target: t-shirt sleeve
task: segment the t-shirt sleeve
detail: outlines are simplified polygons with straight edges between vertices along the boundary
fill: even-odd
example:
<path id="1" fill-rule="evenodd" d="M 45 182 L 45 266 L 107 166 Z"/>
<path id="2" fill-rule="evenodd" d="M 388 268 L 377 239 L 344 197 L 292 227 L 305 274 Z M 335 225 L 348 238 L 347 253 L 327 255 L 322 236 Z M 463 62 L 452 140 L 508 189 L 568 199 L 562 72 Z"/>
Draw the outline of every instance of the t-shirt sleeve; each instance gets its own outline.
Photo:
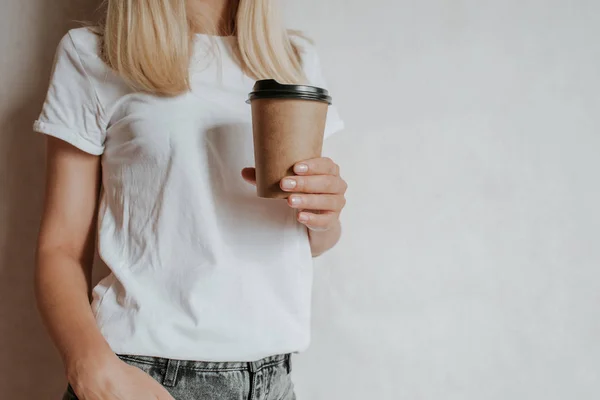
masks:
<path id="1" fill-rule="evenodd" d="M 310 85 L 320 87 L 329 90 L 329 87 L 322 70 L 319 56 L 313 45 L 303 46 L 304 48 L 303 61 L 305 72 Z M 335 104 L 336 100 L 335 93 L 330 93 L 333 98 L 333 104 L 329 107 L 325 131 L 325 139 L 344 129 L 344 122 L 341 117 Z"/>
<path id="2" fill-rule="evenodd" d="M 52 75 L 46 99 L 41 114 L 34 124 L 34 131 L 55 137 L 65 141 L 85 152 L 95 155 L 101 155 L 104 151 L 104 145 L 106 130 L 102 121 L 103 113 L 91 80 L 79 55 L 72 37 L 69 33 L 60 41 L 55 57 Z"/>

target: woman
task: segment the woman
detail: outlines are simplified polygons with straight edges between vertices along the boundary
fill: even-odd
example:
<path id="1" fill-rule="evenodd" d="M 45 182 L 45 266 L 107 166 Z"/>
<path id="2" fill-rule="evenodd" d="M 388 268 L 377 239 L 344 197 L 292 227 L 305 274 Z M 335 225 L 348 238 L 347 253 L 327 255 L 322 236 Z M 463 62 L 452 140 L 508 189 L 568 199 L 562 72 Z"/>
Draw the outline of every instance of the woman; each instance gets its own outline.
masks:
<path id="1" fill-rule="evenodd" d="M 34 130 L 48 135 L 48 177 L 45 208 L 39 241 L 36 289 L 40 311 L 63 360 L 70 385 L 64 399 L 102 400 L 169 399 L 295 399 L 290 378 L 290 354 L 308 347 L 312 256 L 318 256 L 334 246 L 340 237 L 339 215 L 343 207 L 346 186 L 335 163 L 324 158 L 303 161 L 294 167 L 295 174 L 282 180 L 281 187 L 292 194 L 287 202 L 259 199 L 254 190 L 253 156 L 250 109 L 245 101 L 255 79 L 274 78 L 282 82 L 301 82 L 324 86 L 316 54 L 310 43 L 283 29 L 273 0 L 108 0 L 106 22 L 98 29 L 83 28 L 70 31 L 59 44 L 48 96 Z M 91 308 L 88 297 L 96 234 L 99 254 L 112 273 L 93 288 Z M 325 135 L 329 135 L 343 128 L 336 111 L 330 108 Z"/>

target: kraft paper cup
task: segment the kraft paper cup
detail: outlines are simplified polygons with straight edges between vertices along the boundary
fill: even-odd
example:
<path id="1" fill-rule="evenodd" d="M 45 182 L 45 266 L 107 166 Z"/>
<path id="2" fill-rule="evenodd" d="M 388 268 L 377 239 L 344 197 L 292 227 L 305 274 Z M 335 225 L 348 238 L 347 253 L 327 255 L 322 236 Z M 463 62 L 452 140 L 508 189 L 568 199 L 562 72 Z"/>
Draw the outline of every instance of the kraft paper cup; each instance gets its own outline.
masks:
<path id="1" fill-rule="evenodd" d="M 287 198 L 290 194 L 280 189 L 280 181 L 286 176 L 294 175 L 293 166 L 298 162 L 309 159 L 321 157 L 328 108 L 333 102 L 327 90 L 313 86 L 280 84 L 274 80 L 261 80 L 256 83 L 248 100 L 252 108 L 252 116 L 256 170 L 257 196 L 264 198 Z"/>

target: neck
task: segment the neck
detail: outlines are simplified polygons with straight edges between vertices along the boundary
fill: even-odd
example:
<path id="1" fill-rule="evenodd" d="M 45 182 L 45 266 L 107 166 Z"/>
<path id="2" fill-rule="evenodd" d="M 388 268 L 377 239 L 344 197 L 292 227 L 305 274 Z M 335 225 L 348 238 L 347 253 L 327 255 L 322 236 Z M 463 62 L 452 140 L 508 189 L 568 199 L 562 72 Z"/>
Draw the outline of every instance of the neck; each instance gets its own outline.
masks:
<path id="1" fill-rule="evenodd" d="M 233 35 L 235 30 L 235 13 L 238 1 L 236 0 L 188 0 L 188 12 L 190 19 L 192 28 L 195 33 L 199 33 L 224 36 Z"/>

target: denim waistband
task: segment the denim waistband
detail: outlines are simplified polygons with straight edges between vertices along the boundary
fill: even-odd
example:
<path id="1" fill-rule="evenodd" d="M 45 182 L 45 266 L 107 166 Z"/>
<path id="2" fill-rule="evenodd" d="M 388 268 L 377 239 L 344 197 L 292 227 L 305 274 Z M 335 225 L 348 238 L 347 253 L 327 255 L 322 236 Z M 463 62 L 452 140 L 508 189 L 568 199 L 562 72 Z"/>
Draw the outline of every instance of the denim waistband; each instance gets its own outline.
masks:
<path id="1" fill-rule="evenodd" d="M 118 357 L 124 361 L 126 361 L 154 366 L 167 368 L 176 363 L 178 369 L 186 369 L 198 371 L 243 371 L 256 372 L 261 370 L 261 369 L 285 363 L 288 371 L 291 371 L 291 354 L 276 355 L 268 357 L 252 362 L 224 362 L 202 361 L 178 360 L 174 360 L 158 357 L 142 356 L 136 355 L 118 354 Z"/>

